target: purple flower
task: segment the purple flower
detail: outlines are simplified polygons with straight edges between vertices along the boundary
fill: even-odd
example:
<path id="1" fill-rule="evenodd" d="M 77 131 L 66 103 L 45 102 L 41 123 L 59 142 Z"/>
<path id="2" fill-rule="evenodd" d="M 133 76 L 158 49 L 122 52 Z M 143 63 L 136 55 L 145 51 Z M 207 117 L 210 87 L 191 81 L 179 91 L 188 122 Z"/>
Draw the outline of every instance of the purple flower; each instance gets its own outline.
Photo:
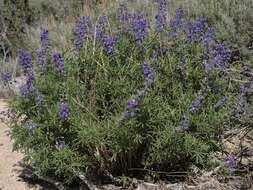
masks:
<path id="1" fill-rule="evenodd" d="M 20 88 L 20 93 L 22 97 L 29 97 L 29 96 L 34 94 L 35 90 L 35 88 L 33 82 L 35 80 L 35 76 L 33 70 L 30 70 L 26 75 L 26 79 L 25 84 L 23 84 Z"/>
<path id="2" fill-rule="evenodd" d="M 209 48 L 210 44 L 213 42 L 215 35 L 215 29 L 213 27 L 209 27 L 205 33 L 203 37 L 203 43 L 206 48 Z"/>
<path id="3" fill-rule="evenodd" d="M 37 106 L 41 108 L 44 104 L 45 103 L 44 99 L 42 95 L 38 95 L 35 99 L 36 103 Z"/>
<path id="4" fill-rule="evenodd" d="M 118 11 L 118 19 L 124 31 L 128 31 L 129 30 L 129 26 L 131 18 L 131 14 L 129 12 L 125 3 L 121 3 L 119 6 Z"/>
<path id="5" fill-rule="evenodd" d="M 202 18 L 198 18 L 195 22 L 190 22 L 188 25 L 187 38 L 187 42 L 189 43 L 198 42 L 202 40 L 203 38 L 203 36 L 205 31 L 206 23 L 207 25 L 206 19 L 201 17 Z"/>
<path id="6" fill-rule="evenodd" d="M 18 62 L 21 67 L 22 68 L 24 73 L 26 73 L 33 67 L 32 62 L 32 54 L 26 50 L 25 49 L 21 49 L 20 51 L 19 49 L 19 55 Z"/>
<path id="7" fill-rule="evenodd" d="M 45 50 L 46 49 L 41 48 L 37 50 L 37 62 L 39 67 L 41 71 L 42 72 L 44 73 L 46 68 L 47 60 L 47 54 Z"/>
<path id="8" fill-rule="evenodd" d="M 210 59 L 208 63 L 207 62 L 206 70 L 208 71 L 214 68 L 220 68 L 222 69 L 228 66 L 228 62 L 229 62 L 231 56 L 231 52 L 229 48 L 227 48 L 223 43 L 219 43 L 215 45 L 214 45 L 210 51 Z"/>
<path id="9" fill-rule="evenodd" d="M 107 21 L 107 17 L 103 15 L 104 16 L 100 16 L 97 21 L 95 29 L 96 30 L 95 32 L 96 40 L 101 41 L 99 42 L 103 42 L 104 36 L 106 31 Z"/>
<path id="10" fill-rule="evenodd" d="M 226 97 L 222 97 L 215 105 L 214 107 L 216 110 L 224 106 L 227 102 L 228 98 Z"/>
<path id="11" fill-rule="evenodd" d="M 126 110 L 128 111 L 123 112 L 123 114 L 122 114 L 120 122 L 119 121 L 120 125 L 123 121 L 126 121 L 132 117 L 134 117 L 136 114 L 134 109 L 134 111 L 130 111 Z"/>
<path id="12" fill-rule="evenodd" d="M 29 85 L 27 83 L 23 84 L 20 88 L 20 93 L 22 97 L 26 97 L 26 98 L 30 96 L 31 95 L 33 95 L 35 91 L 35 86 L 34 88 L 33 84 Z"/>
<path id="13" fill-rule="evenodd" d="M 31 131 L 32 131 L 38 127 L 37 124 L 36 124 L 32 122 L 27 122 L 29 123 L 26 123 L 24 127 L 28 130 Z"/>
<path id="14" fill-rule="evenodd" d="M 158 56 L 156 51 L 154 49 L 151 55 L 151 57 L 153 60 L 157 60 L 157 56 Z"/>
<path id="15" fill-rule="evenodd" d="M 195 113 L 199 111 L 202 106 L 205 99 L 207 95 L 207 94 L 205 91 L 204 93 L 202 89 L 197 96 L 192 102 L 190 106 L 189 110 L 191 113 Z"/>
<path id="16" fill-rule="evenodd" d="M 149 27 L 149 23 L 148 20 L 143 13 L 142 13 L 137 12 L 133 14 L 132 23 L 132 30 L 135 36 L 136 43 L 139 45 L 141 45 L 141 44 L 146 36 L 147 36 Z"/>
<path id="17" fill-rule="evenodd" d="M 156 20 L 156 30 L 158 33 L 162 32 L 165 28 L 167 23 L 167 0 L 159 0 L 159 11 L 155 18 Z"/>
<path id="18" fill-rule="evenodd" d="M 180 8 L 177 8 L 176 12 L 176 16 L 175 17 L 170 23 L 171 30 L 172 30 L 170 34 L 172 36 L 176 36 L 178 32 L 183 26 L 183 24 L 184 12 L 182 7 L 178 7 Z"/>
<path id="19" fill-rule="evenodd" d="M 35 79 L 34 71 L 32 70 L 27 73 L 26 82 L 28 85 L 32 85 L 32 84 Z"/>
<path id="20" fill-rule="evenodd" d="M 181 121 L 179 125 L 179 129 L 178 127 L 179 131 L 185 131 L 189 129 L 190 125 L 190 121 L 188 116 L 184 115 L 182 120 Z"/>
<path id="21" fill-rule="evenodd" d="M 229 61 L 231 56 L 231 52 L 230 49 L 229 49 L 224 45 L 226 44 L 220 43 L 219 43 L 215 45 L 213 49 L 213 52 L 212 53 L 214 57 L 216 56 L 220 56 L 222 60 L 222 62 L 224 62 L 225 63 Z"/>
<path id="22" fill-rule="evenodd" d="M 233 173 L 235 169 L 237 164 L 236 163 L 236 159 L 237 159 L 235 155 L 229 155 L 225 160 L 225 164 L 229 169 L 231 173 Z"/>
<path id="23" fill-rule="evenodd" d="M 10 72 L 5 72 L 1 74 L 1 80 L 2 80 L 4 84 L 8 84 L 12 79 L 12 76 Z"/>
<path id="24" fill-rule="evenodd" d="M 48 48 L 49 42 L 49 33 L 47 29 L 42 28 L 40 34 L 40 43 L 42 48 L 44 49 Z"/>
<path id="25" fill-rule="evenodd" d="M 74 30 L 73 30 L 75 38 L 74 40 L 74 44 L 77 50 L 80 50 L 83 46 L 85 41 L 88 37 L 89 31 L 90 25 L 91 27 L 91 22 L 89 17 L 84 16 L 77 18 L 75 25 Z"/>
<path id="26" fill-rule="evenodd" d="M 138 105 L 138 101 L 137 100 L 133 98 L 133 99 L 128 100 L 127 105 L 127 109 L 133 110 L 131 109 L 136 109 Z"/>
<path id="27" fill-rule="evenodd" d="M 153 83 L 155 76 L 154 77 L 154 72 L 152 68 L 150 66 L 145 60 L 142 66 L 143 67 L 143 71 L 145 82 L 145 86 L 149 86 Z"/>
<path id="28" fill-rule="evenodd" d="M 103 43 L 104 49 L 107 54 L 108 55 L 112 55 L 114 50 L 115 44 L 116 46 L 116 38 L 114 36 L 106 35 L 105 34 L 103 41 Z"/>
<path id="29" fill-rule="evenodd" d="M 120 125 L 124 122 L 125 122 L 132 117 L 134 117 L 136 114 L 137 109 L 140 104 L 145 97 L 151 84 L 153 83 L 154 79 L 154 73 L 152 69 L 148 63 L 146 62 L 144 62 L 143 67 L 143 69 L 145 81 L 144 83 L 145 85 L 144 89 L 138 90 L 136 94 L 130 99 L 127 102 L 127 106 L 125 110 L 122 114 L 120 119 L 119 124 Z"/>
<path id="30" fill-rule="evenodd" d="M 59 108 L 59 116 L 63 121 L 67 121 L 69 119 L 70 115 L 70 110 L 69 105 L 65 102 L 61 102 Z"/>
<path id="31" fill-rule="evenodd" d="M 37 52 L 37 63 L 39 67 L 41 72 L 44 73 L 46 68 L 47 58 L 48 51 L 49 45 L 49 33 L 47 29 L 43 29 L 42 27 L 40 34 L 40 47 L 37 51 L 36 54 Z"/>
<path id="32" fill-rule="evenodd" d="M 61 74 L 65 73 L 64 72 L 64 60 L 61 54 L 57 52 L 56 51 L 53 55 L 53 60 L 55 63 L 57 72 L 59 72 Z"/>
<path id="33" fill-rule="evenodd" d="M 56 139 L 56 144 L 55 145 L 58 150 L 62 150 L 65 146 L 65 142 L 63 137 L 59 138 Z"/>

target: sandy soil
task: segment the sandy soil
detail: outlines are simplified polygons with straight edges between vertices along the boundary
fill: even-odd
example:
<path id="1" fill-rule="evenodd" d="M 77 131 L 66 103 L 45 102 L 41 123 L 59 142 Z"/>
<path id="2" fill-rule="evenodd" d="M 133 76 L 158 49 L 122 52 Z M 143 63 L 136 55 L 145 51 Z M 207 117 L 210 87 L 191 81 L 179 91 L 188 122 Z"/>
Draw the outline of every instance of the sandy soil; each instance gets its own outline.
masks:
<path id="1" fill-rule="evenodd" d="M 19 165 L 19 161 L 23 160 L 22 159 L 22 154 L 15 152 L 12 151 L 12 144 L 9 135 L 9 130 L 7 126 L 3 123 L 0 122 L 0 174 L 0 190 L 34 190 L 39 188 L 28 186 L 19 176 L 19 175 L 22 170 L 22 169 Z M 0 112 L 6 110 L 7 108 L 7 104 L 4 100 L 0 100 Z"/>

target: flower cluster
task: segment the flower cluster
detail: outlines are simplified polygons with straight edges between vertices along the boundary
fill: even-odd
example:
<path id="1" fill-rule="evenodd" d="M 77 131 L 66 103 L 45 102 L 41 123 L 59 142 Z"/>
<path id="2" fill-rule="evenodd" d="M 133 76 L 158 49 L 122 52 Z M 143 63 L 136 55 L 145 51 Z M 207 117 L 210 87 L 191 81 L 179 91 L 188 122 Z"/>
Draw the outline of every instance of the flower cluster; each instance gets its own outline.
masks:
<path id="1" fill-rule="evenodd" d="M 127 109 L 131 110 L 136 109 L 138 105 L 138 101 L 137 100 L 133 98 L 133 99 L 128 100 L 127 105 Z"/>
<path id="2" fill-rule="evenodd" d="M 19 51 L 19 55 L 18 62 L 22 69 L 24 73 L 26 73 L 33 68 L 32 61 L 32 54 L 28 51 L 24 49 L 22 49 Z"/>
<path id="3" fill-rule="evenodd" d="M 107 54 L 108 55 L 112 55 L 116 44 L 116 40 L 117 41 L 115 37 L 111 35 L 104 35 L 103 42 L 104 49 Z"/>
<path id="4" fill-rule="evenodd" d="M 112 35 L 107 33 L 106 31 L 107 23 L 107 17 L 105 16 L 100 16 L 97 21 L 95 35 L 96 33 L 96 40 L 97 40 L 103 45 L 104 51 L 105 51 L 107 55 L 112 55 L 114 50 L 114 48 L 116 44 L 116 37 Z"/>
<path id="5" fill-rule="evenodd" d="M 220 69 L 227 67 L 231 56 L 231 52 L 229 48 L 228 48 L 222 43 L 217 43 L 219 44 L 215 44 L 210 51 L 210 59 L 206 67 L 206 69 L 207 71 L 212 69 L 215 68 L 222 68 Z"/>
<path id="6" fill-rule="evenodd" d="M 45 101 L 42 95 L 38 95 L 35 99 L 36 105 L 37 106 L 40 108 L 43 107 L 43 106 L 45 102 Z"/>
<path id="7" fill-rule="evenodd" d="M 207 96 L 207 92 L 204 90 L 200 90 L 200 91 L 197 96 L 192 102 L 189 108 L 189 112 L 191 113 L 195 113 L 199 111 L 202 106 L 204 101 Z"/>
<path id="8" fill-rule="evenodd" d="M 1 74 L 1 79 L 5 85 L 9 83 L 12 79 L 12 75 L 11 72 L 7 72 L 9 71 L 2 73 Z"/>
<path id="9" fill-rule="evenodd" d="M 32 54 L 26 50 L 22 49 L 19 54 L 19 63 L 21 66 L 26 77 L 25 85 L 24 83 L 20 88 L 20 90 L 21 96 L 26 97 L 30 96 L 31 95 L 35 92 L 35 88 L 33 84 L 33 82 L 35 79 L 34 70 L 33 72 L 32 58 Z"/>
<path id="10" fill-rule="evenodd" d="M 175 129 L 180 132 L 185 131 L 189 129 L 190 125 L 189 113 L 191 114 L 195 114 L 200 110 L 203 105 L 204 101 L 208 95 L 207 90 L 206 88 L 202 88 L 198 93 L 194 100 L 192 101 L 190 106 L 189 107 L 188 111 L 184 114 L 182 119 L 181 120 L 179 124 L 179 125 L 180 126 Z M 224 105 L 216 105 L 219 106 L 219 107 Z"/>
<path id="11" fill-rule="evenodd" d="M 29 123 L 26 123 L 24 127 L 28 130 L 31 131 L 35 130 L 38 126 L 38 125 L 32 122 L 27 122 Z"/>
<path id="12" fill-rule="evenodd" d="M 122 27 L 123 31 L 125 31 L 125 32 L 129 30 L 129 26 L 131 18 L 131 14 L 129 12 L 127 7 L 125 3 L 121 3 L 119 6 L 118 11 L 118 19 Z"/>
<path id="13" fill-rule="evenodd" d="M 144 13 L 135 12 L 132 16 L 133 16 L 132 21 L 132 30 L 135 36 L 136 43 L 139 45 L 141 45 L 141 44 L 147 35 L 148 34 L 149 24 L 148 20 L 145 16 Z"/>
<path id="14" fill-rule="evenodd" d="M 61 120 L 66 121 L 69 119 L 70 115 L 70 110 L 69 105 L 65 102 L 61 102 L 59 108 L 59 118 L 60 116 Z"/>
<path id="15" fill-rule="evenodd" d="M 139 106 L 141 102 L 144 98 L 148 91 L 154 81 L 154 72 L 153 70 L 147 62 L 145 61 L 143 64 L 143 72 L 145 81 L 144 82 L 144 89 L 140 90 L 138 90 L 136 94 L 131 98 L 127 101 L 127 105 L 126 109 L 122 114 L 119 124 L 122 124 L 122 122 L 126 121 L 130 118 L 135 116 Z"/>
<path id="16" fill-rule="evenodd" d="M 228 98 L 226 97 L 222 97 L 214 106 L 215 110 L 217 110 L 223 107 L 227 102 Z"/>
<path id="17" fill-rule="evenodd" d="M 49 45 L 49 33 L 47 29 L 43 29 L 42 27 L 40 34 L 40 47 L 37 51 L 37 62 L 39 67 L 42 73 L 43 72 L 44 74 L 46 65 L 47 60 L 47 56 Z"/>
<path id="18" fill-rule="evenodd" d="M 231 174 L 232 173 L 235 171 L 237 165 L 236 160 L 237 159 L 236 156 L 231 154 L 231 155 L 228 156 L 225 160 L 225 164 L 229 169 Z"/>
<path id="19" fill-rule="evenodd" d="M 145 83 L 144 83 L 146 87 L 148 87 L 153 83 L 154 79 L 155 78 L 153 69 L 151 68 L 149 64 L 145 61 L 144 62 L 142 66 L 143 68 L 144 80 L 145 78 Z"/>
<path id="20" fill-rule="evenodd" d="M 45 49 L 46 48 L 49 46 L 49 33 L 47 29 L 43 28 L 42 27 L 40 34 L 40 41 L 41 47 Z"/>
<path id="21" fill-rule="evenodd" d="M 99 42 L 103 42 L 104 36 L 106 31 L 107 23 L 107 17 L 103 15 L 104 16 L 100 16 L 97 21 L 95 28 L 95 34 L 96 40 L 101 41 Z"/>
<path id="22" fill-rule="evenodd" d="M 33 83 L 35 79 L 34 71 L 32 70 L 30 70 L 26 75 L 26 81 L 20 88 L 20 93 L 22 97 L 29 97 L 29 96 L 34 94 L 35 92 L 35 87 Z"/>
<path id="23" fill-rule="evenodd" d="M 178 7 L 180 8 L 177 8 L 176 13 L 176 15 L 174 19 L 173 20 L 172 19 L 170 23 L 171 31 L 170 35 L 174 37 L 175 36 L 176 36 L 178 32 L 183 26 L 184 22 L 183 20 L 184 16 L 184 12 L 182 7 Z"/>
<path id="24" fill-rule="evenodd" d="M 55 63 L 56 69 L 59 74 L 63 74 L 64 72 L 64 60 L 62 56 L 59 52 L 55 52 L 53 55 L 53 60 Z"/>
<path id="25" fill-rule="evenodd" d="M 208 49 L 206 50 L 209 50 L 210 45 L 213 43 L 215 35 L 215 29 L 212 27 L 208 27 L 206 32 L 205 33 L 203 37 L 203 42 L 204 46 Z"/>
<path id="26" fill-rule="evenodd" d="M 165 0 L 159 0 L 159 9 L 158 13 L 155 18 L 156 20 L 156 31 L 158 32 L 162 32 L 165 28 L 167 24 L 167 1 Z"/>
<path id="27" fill-rule="evenodd" d="M 66 142 L 65 144 L 64 137 L 59 137 L 57 138 L 56 138 L 55 142 L 55 146 L 58 150 L 62 150 L 65 146 Z"/>
<path id="28" fill-rule="evenodd" d="M 86 16 L 82 16 L 77 19 L 75 25 L 73 32 L 74 32 L 74 44 L 77 50 L 80 50 L 83 46 L 85 41 L 88 37 L 89 31 L 90 26 L 91 28 L 91 23 L 90 18 Z"/>
<path id="29" fill-rule="evenodd" d="M 179 126 L 177 129 L 179 131 L 185 131 L 189 129 L 190 125 L 190 121 L 188 116 L 187 115 L 183 115 L 183 119 L 180 121 Z"/>
<path id="30" fill-rule="evenodd" d="M 198 18 L 196 21 L 192 22 L 189 22 L 188 27 L 187 35 L 187 39 L 188 43 L 190 43 L 202 41 L 204 33 L 205 33 L 205 29 L 207 24 L 206 19 L 201 17 L 202 18 Z"/>

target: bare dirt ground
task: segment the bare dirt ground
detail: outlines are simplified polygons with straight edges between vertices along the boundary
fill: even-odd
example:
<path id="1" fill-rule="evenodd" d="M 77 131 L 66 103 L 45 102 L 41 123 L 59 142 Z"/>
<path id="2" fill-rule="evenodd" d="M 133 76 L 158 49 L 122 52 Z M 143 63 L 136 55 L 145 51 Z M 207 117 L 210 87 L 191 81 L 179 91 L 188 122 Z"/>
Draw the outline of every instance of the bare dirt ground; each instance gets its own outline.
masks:
<path id="1" fill-rule="evenodd" d="M 20 178 L 19 176 L 22 170 L 22 169 L 19 165 L 19 163 L 22 159 L 22 154 L 15 152 L 12 151 L 12 143 L 9 134 L 9 129 L 6 124 L 0 122 L 0 175 L 0 190 L 36 190 L 40 189 L 38 187 L 29 185 Z M 0 100 L 0 112 L 4 111 L 7 109 L 7 105 L 6 101 L 2 100 Z"/>

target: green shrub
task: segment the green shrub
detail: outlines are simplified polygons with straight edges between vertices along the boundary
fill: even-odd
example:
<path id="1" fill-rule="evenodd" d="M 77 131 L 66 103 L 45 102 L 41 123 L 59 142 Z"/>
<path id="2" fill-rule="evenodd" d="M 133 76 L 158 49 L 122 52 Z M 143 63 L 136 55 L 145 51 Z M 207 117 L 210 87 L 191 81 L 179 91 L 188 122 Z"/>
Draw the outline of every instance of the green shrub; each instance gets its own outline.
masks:
<path id="1" fill-rule="evenodd" d="M 21 90 L 22 95 L 18 96 L 12 101 L 12 106 L 18 115 L 17 120 L 13 120 L 11 128 L 15 149 L 24 152 L 26 162 L 34 168 L 37 175 L 55 177 L 69 183 L 76 179 L 75 172 L 80 171 L 89 176 L 102 175 L 108 172 L 116 176 L 130 175 L 133 168 L 145 168 L 155 171 L 167 171 L 185 169 L 191 164 L 195 164 L 201 167 L 205 165 L 211 152 L 219 149 L 217 143 L 230 110 L 230 105 L 233 87 L 226 72 L 226 67 L 216 68 L 206 72 L 205 67 L 205 48 L 202 42 L 187 43 L 184 29 L 176 37 L 167 37 L 150 29 L 149 34 L 144 34 L 145 40 L 141 43 L 137 43 L 133 32 L 124 32 L 119 29 L 115 30 L 109 35 L 117 35 L 116 45 L 111 53 L 106 47 L 112 45 L 114 41 L 103 41 L 108 38 L 104 36 L 101 43 L 98 39 L 94 42 L 94 36 L 88 34 L 83 48 L 76 40 L 75 44 L 79 50 L 67 50 L 63 53 L 64 61 L 58 53 L 48 54 L 45 70 L 41 74 L 40 67 L 35 66 L 35 80 L 28 69 L 29 53 L 23 51 L 20 61 L 27 79 L 25 86 Z M 141 27 L 145 26 L 145 19 L 136 12 L 136 23 L 141 20 Z M 229 102 L 224 106 L 216 106 L 225 96 Z M 26 58 L 22 63 L 22 56 Z"/>

